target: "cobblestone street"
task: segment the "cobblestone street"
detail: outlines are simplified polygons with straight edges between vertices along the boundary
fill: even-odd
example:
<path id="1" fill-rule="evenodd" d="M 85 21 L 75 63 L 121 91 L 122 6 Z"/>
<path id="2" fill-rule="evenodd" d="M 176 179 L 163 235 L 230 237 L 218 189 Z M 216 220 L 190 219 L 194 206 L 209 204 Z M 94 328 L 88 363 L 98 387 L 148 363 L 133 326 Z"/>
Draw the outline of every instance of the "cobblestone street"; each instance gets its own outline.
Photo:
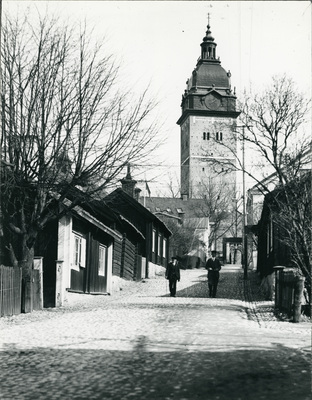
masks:
<path id="1" fill-rule="evenodd" d="M 294 323 L 277 321 L 272 312 L 273 302 L 263 300 L 259 291 L 255 272 L 249 272 L 249 279 L 244 282 L 241 268 L 226 266 L 221 271 L 217 299 L 208 298 L 206 271 L 202 269 L 181 271 L 181 280 L 178 284 L 177 298 L 170 298 L 165 277 L 129 283 L 125 289 L 111 296 L 72 295 L 69 304 L 59 309 L 52 309 L 0 319 L 1 380 L 0 399 L 47 399 L 182 400 L 255 400 L 259 399 L 308 400 L 311 394 L 311 331 L 309 322 Z"/>

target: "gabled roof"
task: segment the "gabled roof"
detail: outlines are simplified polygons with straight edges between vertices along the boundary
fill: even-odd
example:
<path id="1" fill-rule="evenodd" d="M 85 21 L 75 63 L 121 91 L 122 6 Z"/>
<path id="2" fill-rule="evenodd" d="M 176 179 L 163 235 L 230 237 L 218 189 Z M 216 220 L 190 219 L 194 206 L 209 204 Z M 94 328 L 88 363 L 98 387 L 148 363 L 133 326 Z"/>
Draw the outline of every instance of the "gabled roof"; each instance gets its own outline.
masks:
<path id="1" fill-rule="evenodd" d="M 140 197 L 140 202 L 143 203 L 145 202 L 145 207 L 153 213 L 159 213 L 168 217 L 172 216 L 174 218 L 178 217 L 187 219 L 196 218 L 200 218 L 199 214 L 199 210 L 207 208 L 205 199 L 197 199 L 191 198 L 184 200 L 181 198 L 157 197 L 148 197 L 144 199 Z"/>
<path id="2" fill-rule="evenodd" d="M 140 216 L 146 220 L 151 222 L 155 222 L 164 229 L 167 234 L 171 235 L 171 231 L 167 227 L 163 221 L 162 221 L 155 215 L 149 210 L 145 207 L 139 202 L 128 194 L 121 188 L 118 188 L 112 192 L 103 199 L 106 204 L 115 211 L 122 212 L 123 207 L 125 206 L 129 207 L 130 206 L 134 208 L 135 210 L 139 212 Z"/>
<path id="3" fill-rule="evenodd" d="M 121 234 L 114 229 L 109 227 L 108 225 L 113 225 L 119 221 L 119 222 L 127 225 L 139 238 L 144 239 L 144 235 L 126 218 L 119 213 L 114 210 L 102 201 L 95 199 L 91 198 L 85 194 L 82 197 L 80 189 L 75 188 L 75 191 L 72 192 L 70 197 L 72 198 L 74 193 L 77 196 L 81 195 L 81 199 L 82 200 L 80 205 L 73 208 L 72 212 L 87 220 L 91 223 L 99 228 L 103 231 L 118 239 L 122 238 Z"/>
<path id="4" fill-rule="evenodd" d="M 145 237 L 131 222 L 126 218 L 120 214 L 119 216 L 121 220 L 122 221 L 126 223 L 141 239 L 145 239 Z"/>
<path id="5" fill-rule="evenodd" d="M 117 232 L 113 229 L 109 227 L 99 218 L 97 218 L 93 215 L 85 210 L 83 207 L 79 206 L 75 206 L 72 211 L 75 214 L 81 217 L 85 220 L 89 222 L 93 225 L 100 229 L 104 232 L 115 238 L 120 240 L 122 239 L 122 235 Z"/>

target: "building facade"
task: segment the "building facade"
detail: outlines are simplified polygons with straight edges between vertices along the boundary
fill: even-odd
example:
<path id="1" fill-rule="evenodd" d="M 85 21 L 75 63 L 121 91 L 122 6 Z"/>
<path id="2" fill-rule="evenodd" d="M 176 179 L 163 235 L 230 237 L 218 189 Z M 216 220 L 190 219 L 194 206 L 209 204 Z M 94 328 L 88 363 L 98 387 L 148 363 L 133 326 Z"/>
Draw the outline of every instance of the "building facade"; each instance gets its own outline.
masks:
<path id="1" fill-rule="evenodd" d="M 236 173 L 229 165 L 235 163 L 236 145 L 235 133 L 236 127 L 236 120 L 240 113 L 236 109 L 236 96 L 231 87 L 231 74 L 222 68 L 220 60 L 217 56 L 216 49 L 217 45 L 211 33 L 209 22 L 206 33 L 201 44 L 201 55 L 191 77 L 187 82 L 187 87 L 182 97 L 182 114 L 177 122 L 181 130 L 181 195 L 187 196 L 191 198 L 202 197 L 208 185 L 221 185 L 228 184 L 234 187 L 236 180 Z"/>

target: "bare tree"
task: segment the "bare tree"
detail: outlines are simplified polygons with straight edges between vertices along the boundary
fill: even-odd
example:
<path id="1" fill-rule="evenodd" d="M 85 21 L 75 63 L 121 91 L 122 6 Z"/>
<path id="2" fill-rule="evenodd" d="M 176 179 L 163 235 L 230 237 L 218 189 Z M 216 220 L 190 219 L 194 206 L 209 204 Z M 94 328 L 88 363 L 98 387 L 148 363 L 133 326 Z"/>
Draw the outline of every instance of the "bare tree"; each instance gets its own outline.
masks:
<path id="1" fill-rule="evenodd" d="M 157 125 L 151 118 L 155 104 L 147 99 L 147 91 L 136 99 L 130 93 L 118 91 L 118 68 L 102 44 L 93 43 L 85 27 L 78 31 L 68 26 L 61 26 L 56 18 L 39 17 L 37 25 L 27 20 L 5 16 L 2 29 L 2 133 L 1 204 L 3 223 L 7 233 L 2 239 L 9 251 L 12 264 L 22 266 L 25 275 L 29 274 L 34 254 L 34 244 L 39 233 L 51 219 L 60 218 L 62 213 L 113 185 L 128 163 L 143 162 L 156 144 Z M 71 196 L 75 188 L 79 188 L 79 196 Z M 72 201 L 65 208 L 64 201 L 70 196 Z"/>
<path id="2" fill-rule="evenodd" d="M 224 161 L 231 168 L 242 171 L 254 181 L 259 191 L 264 195 L 271 192 L 273 183 L 278 189 L 279 194 L 272 203 L 272 213 L 276 224 L 284 231 L 283 241 L 289 246 L 292 264 L 297 267 L 299 272 L 305 276 L 308 282 L 311 282 L 311 229 L 311 215 L 308 211 L 308 205 L 311 200 L 311 192 L 301 183 L 303 174 L 306 170 L 311 168 L 311 144 L 310 137 L 306 137 L 300 130 L 304 125 L 308 116 L 311 103 L 297 89 L 293 81 L 285 76 L 273 78 L 271 85 L 260 94 L 250 95 L 245 94 L 244 101 L 241 105 L 241 116 L 242 128 L 234 130 L 238 140 L 244 147 L 248 155 L 252 154 L 252 160 L 249 156 L 249 162 L 245 164 L 240 152 L 225 143 L 219 145 L 231 150 L 236 162 Z M 262 179 L 258 172 L 263 168 L 266 173 L 267 179 Z"/>
<path id="3" fill-rule="evenodd" d="M 263 180 L 264 176 L 272 175 L 274 182 L 284 185 L 292 178 L 299 174 L 309 164 L 309 159 L 305 156 L 310 150 L 310 135 L 299 134 L 299 130 L 303 127 L 308 117 L 311 103 L 298 91 L 293 81 L 285 76 L 280 77 L 274 76 L 272 80 L 272 84 L 261 93 L 244 93 L 244 99 L 240 104 L 241 111 L 240 118 L 240 126 L 233 125 L 233 139 L 225 141 L 218 141 L 219 152 L 225 151 L 231 156 L 213 160 L 214 168 L 218 171 L 223 167 L 225 173 L 229 170 L 243 171 L 258 187 L 264 194 L 270 192 L 272 180 Z M 243 160 L 242 153 L 233 143 L 234 138 L 238 144 L 243 145 L 246 153 Z M 222 124 L 214 126 L 216 130 L 222 130 Z M 291 166 L 291 175 L 289 168 L 284 167 Z M 214 141 L 214 135 L 210 135 Z"/>
<path id="4" fill-rule="evenodd" d="M 168 175 L 169 183 L 168 181 L 167 187 L 170 193 L 170 197 L 175 198 L 181 197 L 180 196 L 180 184 L 179 179 L 176 173 L 175 172 L 173 173 L 169 171 Z"/>
<path id="5" fill-rule="evenodd" d="M 238 205 L 236 199 L 236 191 L 235 186 L 228 184 L 215 184 L 208 180 L 208 182 L 201 182 L 199 193 L 203 200 L 200 206 L 195 209 L 194 211 L 198 218 L 205 217 L 209 219 L 210 223 L 209 243 L 208 244 L 209 249 L 211 249 L 213 243 L 215 243 L 221 238 L 228 234 L 228 236 L 237 236 L 240 224 L 241 214 L 238 209 Z"/>
<path id="6" fill-rule="evenodd" d="M 310 304 L 311 288 L 311 274 L 312 252 L 312 208 L 311 185 L 311 170 L 294 179 L 285 186 L 278 186 L 274 191 L 269 194 L 270 198 L 268 205 L 270 212 L 271 220 L 278 234 L 277 238 L 284 248 L 288 249 L 291 265 L 296 268 L 300 275 L 305 276 L 305 283 L 307 290 L 307 297 Z"/>
<path id="7" fill-rule="evenodd" d="M 180 223 L 176 220 L 172 218 L 166 218 L 160 215 L 158 215 L 160 219 L 162 219 L 172 234 L 170 238 L 170 247 L 173 255 L 183 256 L 188 254 L 194 247 L 203 247 L 204 245 L 196 228 L 196 223 L 193 221 L 185 221 L 184 223 Z"/>

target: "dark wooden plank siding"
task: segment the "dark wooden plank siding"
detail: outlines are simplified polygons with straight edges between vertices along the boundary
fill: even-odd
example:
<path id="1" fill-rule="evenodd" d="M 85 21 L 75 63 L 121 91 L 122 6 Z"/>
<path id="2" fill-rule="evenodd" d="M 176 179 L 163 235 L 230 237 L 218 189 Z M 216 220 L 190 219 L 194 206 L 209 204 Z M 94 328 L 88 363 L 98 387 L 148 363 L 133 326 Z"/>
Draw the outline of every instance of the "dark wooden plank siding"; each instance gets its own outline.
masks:
<path id="1" fill-rule="evenodd" d="M 127 238 L 125 238 L 124 243 L 124 259 L 123 272 L 123 276 L 125 279 L 132 280 L 135 278 L 134 271 L 136 259 L 136 248 L 135 244 L 131 243 L 131 241 Z"/>
<path id="2" fill-rule="evenodd" d="M 105 293 L 107 290 L 107 280 L 106 276 L 99 276 L 97 282 L 97 284 L 95 290 L 96 293 Z"/>
<path id="3" fill-rule="evenodd" d="M 88 291 L 91 293 L 105 293 L 107 289 L 106 287 L 107 283 L 107 271 L 105 271 L 105 276 L 100 276 L 98 272 L 99 268 L 99 247 L 101 243 L 96 240 L 92 239 L 91 242 L 90 260 L 88 264 L 88 268 L 90 269 L 89 280 L 89 286 Z"/>
<path id="4" fill-rule="evenodd" d="M 115 240 L 113 248 L 113 266 L 112 271 L 113 275 L 120 277 L 121 275 L 121 268 L 122 248 L 122 241 L 116 240 Z"/>
<path id="5" fill-rule="evenodd" d="M 75 270 L 71 269 L 71 290 L 80 292 L 84 292 L 84 282 L 85 268 L 79 268 L 80 270 L 79 272 Z"/>
<path id="6" fill-rule="evenodd" d="M 87 291 L 91 293 L 94 292 L 98 292 L 98 283 L 97 285 L 98 277 L 98 273 L 99 251 L 99 242 L 90 237 L 90 240 L 88 244 L 88 249 L 90 249 L 89 253 L 89 257 L 87 259 L 87 266 L 89 274 L 88 275 L 88 280 Z"/>

